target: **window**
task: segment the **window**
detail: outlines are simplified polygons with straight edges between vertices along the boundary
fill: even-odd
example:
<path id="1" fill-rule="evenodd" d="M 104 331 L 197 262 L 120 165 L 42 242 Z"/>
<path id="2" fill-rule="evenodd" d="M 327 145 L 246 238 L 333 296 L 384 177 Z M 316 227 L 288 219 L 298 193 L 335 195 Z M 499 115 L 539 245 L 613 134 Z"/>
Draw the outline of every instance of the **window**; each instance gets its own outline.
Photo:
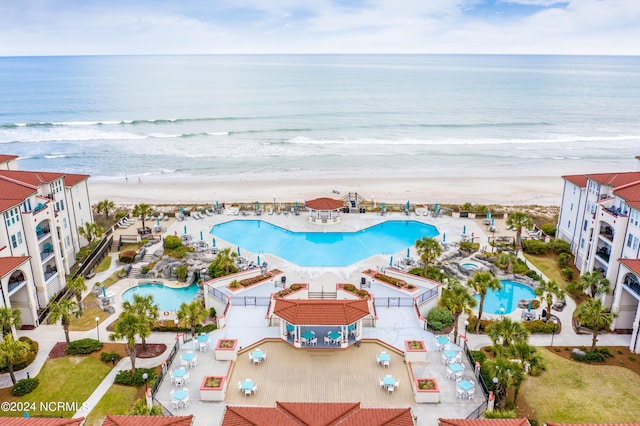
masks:
<path id="1" fill-rule="evenodd" d="M 82 203 L 78 202 L 78 209 L 81 210 L 81 204 Z"/>
<path id="2" fill-rule="evenodd" d="M 639 241 L 638 237 L 633 236 L 633 244 L 632 248 L 633 250 L 637 250 L 638 249 Z"/>
<path id="3" fill-rule="evenodd" d="M 570 211 L 572 211 L 574 206 L 574 205 L 572 202 L 570 206 Z"/>
<path id="4" fill-rule="evenodd" d="M 17 248 L 17 242 L 16 235 L 12 235 L 11 238 L 11 243 L 13 249 Z"/>
<path id="5" fill-rule="evenodd" d="M 632 224 L 634 226 L 638 227 L 640 222 L 640 211 L 635 209 L 630 211 L 630 224 Z"/>
<path id="6" fill-rule="evenodd" d="M 571 226 L 571 220 L 569 220 L 568 223 L 567 227 L 570 228 Z"/>
<path id="7" fill-rule="evenodd" d="M 23 244 L 23 240 L 21 231 L 20 230 L 17 234 L 17 240 L 19 245 L 22 245 Z"/>
<path id="8" fill-rule="evenodd" d="M 63 218 L 62 222 L 63 224 L 63 229 L 67 229 L 67 218 Z"/>
<path id="9" fill-rule="evenodd" d="M 629 234 L 628 237 L 627 243 L 627 247 L 631 248 L 632 247 L 633 235 Z"/>
<path id="10" fill-rule="evenodd" d="M 584 249 L 585 241 L 585 240 L 583 237 L 580 242 L 580 249 Z"/>
<path id="11" fill-rule="evenodd" d="M 11 226 L 13 224 L 20 221 L 19 209 L 17 207 L 7 211 L 4 213 L 7 226 Z"/>
<path id="12" fill-rule="evenodd" d="M 26 199 L 23 203 L 23 209 L 21 209 L 25 212 L 29 212 L 32 210 L 31 205 L 30 199 Z"/>
<path id="13" fill-rule="evenodd" d="M 69 236 L 66 236 L 65 241 L 65 248 L 67 248 L 71 245 L 71 241 Z"/>

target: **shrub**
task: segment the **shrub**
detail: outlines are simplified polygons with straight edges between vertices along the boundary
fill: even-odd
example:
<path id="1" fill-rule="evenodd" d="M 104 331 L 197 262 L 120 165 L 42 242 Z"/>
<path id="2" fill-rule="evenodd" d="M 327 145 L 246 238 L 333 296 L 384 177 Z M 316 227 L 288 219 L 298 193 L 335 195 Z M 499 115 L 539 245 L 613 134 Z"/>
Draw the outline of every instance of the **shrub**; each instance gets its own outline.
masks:
<path id="1" fill-rule="evenodd" d="M 25 353 L 18 357 L 13 364 L 14 371 L 18 371 L 24 369 L 34 361 L 37 355 L 39 347 L 38 343 L 29 338 L 24 335 L 17 340 L 25 342 L 29 345 L 29 350 Z M 0 362 L 0 374 L 9 372 L 8 371 L 6 364 Z"/>
<path id="2" fill-rule="evenodd" d="M 14 386 L 12 390 L 12 395 L 17 396 L 22 396 L 32 392 L 32 391 L 36 389 L 39 384 L 39 380 L 36 378 L 29 378 L 25 379 L 18 380 Z"/>
<path id="3" fill-rule="evenodd" d="M 119 261 L 122 263 L 133 263 L 136 255 L 136 252 L 132 250 L 127 250 L 129 251 L 124 251 L 119 254 Z"/>
<path id="4" fill-rule="evenodd" d="M 447 308 L 441 307 L 435 307 L 430 310 L 427 316 L 427 321 L 430 327 L 436 330 L 440 330 L 452 324 L 453 322 L 453 317 L 451 313 Z"/>
<path id="5" fill-rule="evenodd" d="M 127 386 L 134 386 L 138 387 L 143 386 L 145 382 L 142 376 L 146 372 L 148 375 L 147 383 L 152 383 L 156 376 L 155 368 L 137 368 L 134 375 L 130 370 L 122 370 L 118 372 L 115 379 L 115 383 Z"/>
<path id="6" fill-rule="evenodd" d="M 633 355 L 629 355 L 628 359 L 630 360 L 628 361 L 633 361 L 631 362 L 635 361 L 636 357 Z"/>
<path id="7" fill-rule="evenodd" d="M 393 285 L 400 288 L 404 287 L 404 286 L 408 284 L 403 280 L 385 275 L 380 273 L 376 273 L 374 277 L 379 280 Z"/>
<path id="8" fill-rule="evenodd" d="M 115 361 L 116 364 L 121 358 L 121 357 L 118 353 L 114 352 L 102 352 L 101 355 L 101 360 L 106 363 L 110 363 Z"/>
<path id="9" fill-rule="evenodd" d="M 525 321 L 522 323 L 524 328 L 528 330 L 531 333 L 545 333 L 550 334 L 554 332 L 554 326 L 555 328 L 555 332 L 558 332 L 560 328 L 558 325 L 554 325 L 551 321 L 544 322 L 541 320 L 534 320 L 532 321 Z"/>
<path id="10" fill-rule="evenodd" d="M 215 308 L 213 307 L 212 306 L 209 310 L 209 317 L 214 318 L 216 317 L 216 313 L 217 313 Z"/>
<path id="11" fill-rule="evenodd" d="M 522 242 L 523 246 L 523 251 L 528 254 L 539 255 L 544 254 L 548 252 L 549 248 L 548 244 L 542 241 L 534 240 L 525 240 Z"/>
<path id="12" fill-rule="evenodd" d="M 240 286 L 238 280 L 234 280 L 230 282 L 229 287 L 232 288 L 239 288 Z"/>
<path id="13" fill-rule="evenodd" d="M 175 268 L 174 273 L 175 273 L 177 278 L 181 281 L 185 281 L 187 277 L 188 273 L 188 268 L 184 265 L 180 265 Z"/>
<path id="14" fill-rule="evenodd" d="M 515 262 L 512 266 L 513 273 L 515 274 L 519 274 L 523 275 L 527 273 L 529 269 L 526 264 L 519 259 L 518 260 L 520 261 Z"/>
<path id="15" fill-rule="evenodd" d="M 541 227 L 539 227 L 544 233 L 545 234 L 551 236 L 555 236 L 556 230 L 556 225 L 551 223 L 547 223 L 545 224 L 539 226 Z"/>
<path id="16" fill-rule="evenodd" d="M 471 353 L 475 362 L 481 363 L 482 365 L 487 358 L 486 354 L 478 350 L 470 350 Z"/>
<path id="17" fill-rule="evenodd" d="M 208 333 L 217 329 L 217 325 L 214 323 L 210 324 L 208 324 L 203 326 L 199 324 L 196 325 L 196 333 Z"/>
<path id="18" fill-rule="evenodd" d="M 569 266 L 569 262 L 571 257 L 571 255 L 567 253 L 560 253 L 558 256 L 558 264 L 561 269 L 566 268 Z"/>
<path id="19" fill-rule="evenodd" d="M 569 267 L 565 268 L 564 267 L 561 271 L 562 275 L 566 278 L 565 279 L 569 280 L 569 281 L 573 279 L 574 273 L 573 269 Z"/>
<path id="20" fill-rule="evenodd" d="M 67 355 L 80 355 L 89 354 L 96 351 L 102 349 L 103 344 L 99 341 L 94 339 L 87 338 L 79 340 L 76 340 L 69 343 L 66 350 Z"/>
<path id="21" fill-rule="evenodd" d="M 463 241 L 459 243 L 459 247 L 461 251 L 463 251 L 471 253 L 478 251 L 480 247 L 480 243 L 474 243 L 470 241 Z"/>
<path id="22" fill-rule="evenodd" d="M 488 330 L 494 322 L 497 322 L 494 320 L 481 320 L 480 323 L 480 331 L 484 331 Z M 474 316 L 468 318 L 469 324 L 469 330 L 475 330 L 475 329 L 478 319 L 478 318 Z"/>
<path id="23" fill-rule="evenodd" d="M 533 270 L 529 270 L 524 274 L 528 277 L 534 280 L 540 280 L 540 276 L 536 273 L 537 272 Z"/>
<path id="24" fill-rule="evenodd" d="M 147 274 L 150 270 L 149 266 L 143 266 L 141 269 L 141 274 Z"/>
<path id="25" fill-rule="evenodd" d="M 176 249 L 183 245 L 180 237 L 176 236 L 169 235 L 164 238 L 164 248 L 169 249 Z"/>
<path id="26" fill-rule="evenodd" d="M 549 246 L 550 250 L 556 254 L 565 253 L 569 253 L 571 252 L 571 248 L 569 243 L 563 240 L 559 239 L 551 239 L 550 243 L 549 241 Z"/>

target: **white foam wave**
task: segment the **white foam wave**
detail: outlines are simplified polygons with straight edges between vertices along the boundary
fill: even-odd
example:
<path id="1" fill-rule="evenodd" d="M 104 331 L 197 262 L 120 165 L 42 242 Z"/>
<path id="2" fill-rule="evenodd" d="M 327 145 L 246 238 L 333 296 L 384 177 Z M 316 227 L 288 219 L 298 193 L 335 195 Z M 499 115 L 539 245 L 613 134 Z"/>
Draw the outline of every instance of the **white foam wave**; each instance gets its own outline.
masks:
<path id="1" fill-rule="evenodd" d="M 580 136 L 568 136 L 560 138 L 548 139 L 492 139 L 488 138 L 474 139 L 455 139 L 451 138 L 443 139 L 417 139 L 409 138 L 393 140 L 385 139 L 364 138 L 358 139 L 313 139 L 305 137 L 296 137 L 288 140 L 290 144 L 311 145 L 346 145 L 350 146 L 359 145 L 382 145 L 386 146 L 399 145 L 431 145 L 435 146 L 450 145 L 480 145 L 527 144 L 559 144 L 564 143 L 589 142 L 640 141 L 640 135 L 621 135 L 619 136 L 594 136 L 590 137 Z"/>
<path id="2" fill-rule="evenodd" d="M 206 132 L 207 135 L 218 136 L 222 136 L 229 135 L 229 132 L 219 131 L 221 132 Z"/>
<path id="3" fill-rule="evenodd" d="M 51 153 L 53 154 L 44 155 L 45 160 L 46 159 L 50 159 L 65 158 L 66 156 L 65 154 L 61 153 L 57 152 L 59 153 Z"/>
<path id="4" fill-rule="evenodd" d="M 31 127 L 16 129 L 0 129 L 0 144 L 17 142 L 26 143 L 54 142 L 63 141 L 71 141 L 114 140 L 138 140 L 147 139 L 147 135 L 124 132 L 104 131 L 94 127 L 67 127 L 61 126 L 52 128 L 35 128 Z"/>
<path id="5" fill-rule="evenodd" d="M 177 138 L 182 137 L 182 134 L 173 134 L 155 133 L 151 133 L 150 132 L 149 137 L 156 138 Z"/>

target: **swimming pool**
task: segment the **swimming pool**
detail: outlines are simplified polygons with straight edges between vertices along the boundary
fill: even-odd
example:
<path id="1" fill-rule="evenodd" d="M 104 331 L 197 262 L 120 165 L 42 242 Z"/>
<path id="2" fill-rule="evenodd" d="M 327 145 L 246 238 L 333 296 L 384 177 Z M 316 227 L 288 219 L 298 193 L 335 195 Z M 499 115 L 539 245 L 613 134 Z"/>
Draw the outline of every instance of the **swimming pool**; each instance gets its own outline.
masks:
<path id="1" fill-rule="evenodd" d="M 170 311 L 177 311 L 182 303 L 189 303 L 193 300 L 197 293 L 198 289 L 198 285 L 192 285 L 188 287 L 180 288 L 170 288 L 160 284 L 150 283 L 140 285 L 126 290 L 122 295 L 123 301 L 132 302 L 135 294 L 139 294 L 143 296 L 152 295 L 155 303 L 159 306 L 159 311 L 163 312 Z"/>
<path id="2" fill-rule="evenodd" d="M 414 246 L 416 241 L 424 236 L 431 237 L 438 235 L 438 231 L 434 226 L 415 221 L 389 221 L 355 232 L 293 232 L 261 220 L 235 220 L 214 226 L 210 232 L 214 236 L 253 253 L 270 253 L 301 266 L 347 266 L 376 254 L 388 254 L 397 252 Z"/>
<path id="3" fill-rule="evenodd" d="M 483 312 L 489 314 L 501 314 L 501 308 L 504 308 L 504 314 L 508 314 L 514 311 L 520 299 L 535 299 L 535 294 L 532 288 L 517 282 L 506 280 L 501 280 L 502 290 L 498 291 L 490 290 L 488 291 L 484 301 Z M 479 295 L 475 295 L 474 297 L 478 303 L 479 301 Z"/>
<path id="4" fill-rule="evenodd" d="M 479 265 L 472 263 L 463 263 L 462 266 L 463 267 L 466 269 L 471 270 L 475 270 L 479 268 Z"/>

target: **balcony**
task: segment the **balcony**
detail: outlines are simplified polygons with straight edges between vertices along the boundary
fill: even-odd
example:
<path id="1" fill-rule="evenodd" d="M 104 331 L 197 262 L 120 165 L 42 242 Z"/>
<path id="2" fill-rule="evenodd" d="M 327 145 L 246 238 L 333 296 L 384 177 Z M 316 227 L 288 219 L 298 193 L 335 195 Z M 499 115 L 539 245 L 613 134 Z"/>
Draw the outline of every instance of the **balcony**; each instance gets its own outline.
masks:
<path id="1" fill-rule="evenodd" d="M 624 282 L 624 286 L 634 293 L 638 296 L 640 296 L 640 283 L 637 281 L 630 281 L 630 280 Z"/>
<path id="2" fill-rule="evenodd" d="M 21 288 L 26 282 L 25 280 L 21 280 L 19 281 L 15 281 L 11 282 L 10 280 L 8 287 L 8 291 L 9 295 Z"/>
<path id="3" fill-rule="evenodd" d="M 611 242 L 613 242 L 614 237 L 614 233 L 612 228 L 610 226 L 606 225 L 601 227 L 599 235 L 604 238 L 605 238 Z"/>
<path id="4" fill-rule="evenodd" d="M 608 265 L 610 258 L 610 252 L 607 248 L 603 247 L 599 249 L 598 249 L 596 253 L 596 256 L 600 258 L 602 260 Z"/>

